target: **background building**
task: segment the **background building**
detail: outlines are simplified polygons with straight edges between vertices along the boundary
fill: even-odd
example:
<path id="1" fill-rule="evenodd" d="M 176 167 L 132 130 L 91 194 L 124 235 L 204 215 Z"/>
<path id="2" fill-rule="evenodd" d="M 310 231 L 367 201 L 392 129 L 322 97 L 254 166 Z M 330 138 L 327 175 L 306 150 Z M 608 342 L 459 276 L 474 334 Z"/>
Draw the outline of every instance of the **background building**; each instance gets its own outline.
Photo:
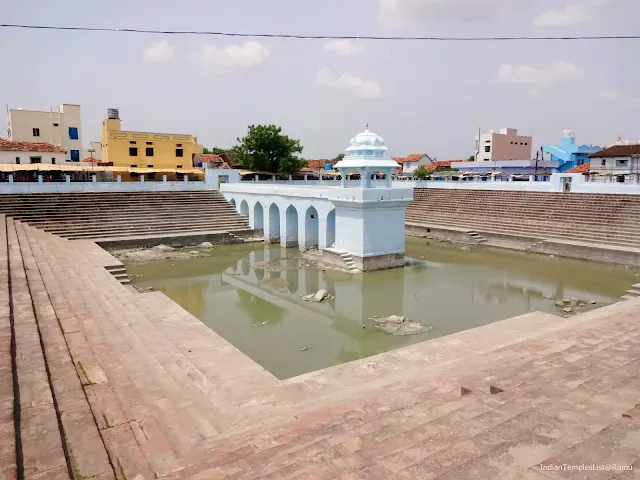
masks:
<path id="1" fill-rule="evenodd" d="M 497 133 L 491 130 L 476 137 L 476 152 L 475 161 L 481 162 L 486 161 L 523 160 L 528 160 L 532 158 L 532 136 L 518 136 L 517 129 L 507 128 L 503 128 Z"/>
<path id="2" fill-rule="evenodd" d="M 0 164 L 64 164 L 66 153 L 64 149 L 56 145 L 42 142 L 22 142 L 0 139 Z"/>
<path id="3" fill-rule="evenodd" d="M 7 115 L 8 139 L 12 141 L 41 143 L 46 142 L 60 147 L 67 152 L 64 160 L 76 162 L 81 161 L 82 143 L 82 137 L 80 105 L 64 104 L 59 107 L 58 111 L 40 111 L 17 109 L 8 110 Z"/>
<path id="4" fill-rule="evenodd" d="M 590 173 L 596 173 L 609 174 L 618 177 L 617 182 L 625 182 L 625 176 L 632 176 L 636 177 L 640 172 L 640 143 L 631 144 L 631 143 L 613 145 L 603 149 L 596 153 L 589 155 L 590 161 Z"/>
<path id="5" fill-rule="evenodd" d="M 101 136 L 102 162 L 112 162 L 114 166 L 120 166 L 144 168 L 169 168 L 173 169 L 192 168 L 196 155 L 203 153 L 203 147 L 197 143 L 197 137 L 190 135 L 128 131 L 121 130 L 121 122 L 118 109 L 108 109 L 107 117 L 104 121 Z"/>
<path id="6" fill-rule="evenodd" d="M 426 154 L 411 154 L 405 158 L 397 157 L 392 157 L 396 162 L 402 166 L 402 173 L 409 174 L 414 172 L 418 167 L 423 166 L 428 167 L 432 165 L 435 160 Z"/>
<path id="7" fill-rule="evenodd" d="M 561 142 L 557 145 L 542 145 L 543 153 L 550 154 L 550 160 L 558 163 L 557 172 L 564 172 L 589 162 L 589 155 L 599 151 L 602 147 L 591 145 L 577 145 L 576 142 L 574 132 L 570 130 L 565 130 Z"/>

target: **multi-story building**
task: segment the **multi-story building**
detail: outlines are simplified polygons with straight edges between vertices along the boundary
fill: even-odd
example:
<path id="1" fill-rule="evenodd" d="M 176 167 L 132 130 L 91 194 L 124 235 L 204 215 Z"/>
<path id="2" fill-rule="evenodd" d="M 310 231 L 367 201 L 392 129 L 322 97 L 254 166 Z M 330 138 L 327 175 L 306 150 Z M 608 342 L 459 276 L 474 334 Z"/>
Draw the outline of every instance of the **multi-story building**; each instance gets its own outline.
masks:
<path id="1" fill-rule="evenodd" d="M 491 130 L 476 137 L 476 150 L 475 161 L 481 162 L 488 161 L 527 160 L 531 160 L 532 150 L 532 137 L 518 135 L 517 129 L 507 128 L 503 128 L 497 133 Z"/>
<path id="2" fill-rule="evenodd" d="M 22 142 L 47 143 L 58 146 L 66 151 L 65 161 L 81 162 L 82 142 L 82 135 L 80 105 L 64 104 L 59 107 L 58 111 L 38 111 L 18 109 L 10 109 L 7 113 L 8 140 Z"/>
<path id="3" fill-rule="evenodd" d="M 195 156 L 203 152 L 203 146 L 199 145 L 195 136 L 184 134 L 156 133 L 133 131 L 125 131 L 121 129 L 121 122 L 118 109 L 108 109 L 107 117 L 103 122 L 101 137 L 101 162 L 113 162 L 113 166 L 120 166 L 146 168 L 168 168 L 173 169 L 192 168 Z"/>
<path id="4" fill-rule="evenodd" d="M 590 163 L 590 172 L 609 174 L 615 177 L 618 182 L 625 182 L 628 178 L 636 178 L 640 173 L 640 143 L 627 143 L 623 144 L 617 144 L 603 149 L 598 152 L 589 155 Z"/>
<path id="5" fill-rule="evenodd" d="M 580 145 L 576 143 L 574 132 L 569 130 L 565 130 L 561 142 L 557 145 L 543 145 L 543 153 L 550 155 L 550 160 L 558 162 L 557 172 L 564 172 L 589 162 L 589 155 L 600 151 L 601 147 L 594 145 Z"/>

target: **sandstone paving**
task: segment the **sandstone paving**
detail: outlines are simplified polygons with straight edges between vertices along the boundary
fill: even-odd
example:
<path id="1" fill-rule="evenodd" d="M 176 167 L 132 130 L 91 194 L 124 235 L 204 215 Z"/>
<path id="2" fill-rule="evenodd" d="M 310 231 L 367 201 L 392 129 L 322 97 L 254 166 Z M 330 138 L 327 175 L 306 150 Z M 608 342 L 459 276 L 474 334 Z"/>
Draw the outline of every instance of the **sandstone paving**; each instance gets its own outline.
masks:
<path id="1" fill-rule="evenodd" d="M 15 269 L 14 310 L 17 320 L 16 338 L 36 352 L 19 363 L 18 380 L 24 390 L 22 447 L 32 476 L 50 472 L 52 478 L 63 478 L 67 463 L 86 472 L 85 478 L 249 479 L 254 478 L 403 479 L 416 478 L 573 478 L 566 472 L 550 472 L 539 469 L 546 463 L 638 463 L 640 456 L 636 442 L 640 428 L 640 300 L 630 300 L 566 319 L 543 313 L 533 313 L 286 380 L 278 380 L 160 292 L 137 294 L 125 288 L 104 268 L 110 261 L 92 242 L 67 240 L 10 219 L 5 221 L 11 264 L 27 266 Z M 0 428 L 1 454 L 12 455 L 12 436 Z M 619 472 L 598 472 L 599 476 L 575 478 L 634 478 Z M 32 458 L 42 448 L 40 464 Z M 34 443 L 34 434 L 47 441 Z"/>

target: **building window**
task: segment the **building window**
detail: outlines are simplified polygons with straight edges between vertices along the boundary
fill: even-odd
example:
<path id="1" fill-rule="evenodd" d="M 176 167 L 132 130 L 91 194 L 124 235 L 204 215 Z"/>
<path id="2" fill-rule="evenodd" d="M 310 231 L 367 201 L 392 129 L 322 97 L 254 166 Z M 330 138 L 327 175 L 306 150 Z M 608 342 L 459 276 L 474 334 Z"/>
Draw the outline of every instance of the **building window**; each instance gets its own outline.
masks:
<path id="1" fill-rule="evenodd" d="M 490 143 L 491 141 L 490 140 L 486 140 L 485 143 Z"/>
<path id="2" fill-rule="evenodd" d="M 511 145 L 515 144 L 513 143 L 515 142 L 510 142 Z"/>
<path id="3" fill-rule="evenodd" d="M 33 128 L 32 131 L 34 137 L 38 137 L 40 136 L 40 132 L 39 128 Z"/>
<path id="4" fill-rule="evenodd" d="M 54 158 L 51 159 L 51 164 L 56 164 L 56 159 Z"/>
<path id="5" fill-rule="evenodd" d="M 156 175 L 155 172 L 151 172 L 147 174 L 147 179 L 151 180 L 155 180 L 156 179 Z"/>
<path id="6" fill-rule="evenodd" d="M 491 151 L 491 147 L 490 145 L 486 145 L 485 148 L 485 152 L 488 153 Z"/>
<path id="7" fill-rule="evenodd" d="M 147 145 L 153 145 L 153 142 L 146 142 Z"/>
<path id="8" fill-rule="evenodd" d="M 602 159 L 601 162 L 601 166 L 606 166 L 606 159 Z"/>
<path id="9" fill-rule="evenodd" d="M 20 164 L 21 163 L 20 161 L 20 157 L 15 157 L 15 162 L 16 164 Z"/>
<path id="10" fill-rule="evenodd" d="M 74 140 L 78 140 L 79 136 L 77 127 L 69 127 L 69 139 Z"/>
<path id="11" fill-rule="evenodd" d="M 152 168 L 155 166 L 151 165 L 147 165 L 147 168 Z"/>
<path id="12" fill-rule="evenodd" d="M 133 145 L 137 144 L 137 142 L 135 141 L 130 141 L 129 143 Z"/>
<path id="13" fill-rule="evenodd" d="M 136 147 L 129 147 L 129 155 L 132 156 L 138 156 L 138 148 Z"/>
<path id="14" fill-rule="evenodd" d="M 135 164 L 130 165 L 131 168 L 137 168 L 137 165 Z"/>
<path id="15" fill-rule="evenodd" d="M 183 154 L 184 152 L 182 148 L 176 148 L 176 157 L 183 157 Z"/>
<path id="16" fill-rule="evenodd" d="M 579 166 L 584 164 L 584 159 L 578 159 L 576 163 L 576 165 L 578 165 Z"/>
<path id="17" fill-rule="evenodd" d="M 41 162 L 41 157 L 30 157 L 30 163 L 33 164 L 40 164 Z"/>
<path id="18" fill-rule="evenodd" d="M 619 167 L 623 167 L 628 166 L 628 160 L 624 159 L 625 160 L 616 160 L 616 166 Z"/>
<path id="19" fill-rule="evenodd" d="M 58 127 L 60 125 L 57 123 L 53 123 L 54 128 L 55 127 Z"/>
<path id="20" fill-rule="evenodd" d="M 72 162 L 79 162 L 80 160 L 80 154 L 79 150 L 70 150 L 70 158 Z"/>
<path id="21" fill-rule="evenodd" d="M 176 168 L 183 168 L 182 165 L 176 165 Z"/>
<path id="22" fill-rule="evenodd" d="M 176 147 L 182 147 L 182 144 L 176 144 Z"/>
<path id="23" fill-rule="evenodd" d="M 154 156 L 154 149 L 151 147 L 147 147 L 146 150 L 146 156 L 150 157 Z M 147 143 L 149 143 L 148 141 Z"/>

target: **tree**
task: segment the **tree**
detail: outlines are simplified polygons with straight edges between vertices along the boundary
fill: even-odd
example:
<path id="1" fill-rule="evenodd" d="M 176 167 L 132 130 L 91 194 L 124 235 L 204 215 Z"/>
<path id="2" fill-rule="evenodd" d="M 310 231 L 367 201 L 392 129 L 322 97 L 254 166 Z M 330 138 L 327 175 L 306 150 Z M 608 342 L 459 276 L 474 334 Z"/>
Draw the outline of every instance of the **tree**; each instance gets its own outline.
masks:
<path id="1" fill-rule="evenodd" d="M 332 159 L 333 162 L 338 162 L 343 160 L 345 156 L 345 154 L 343 153 L 341 153 Z"/>
<path id="2" fill-rule="evenodd" d="M 209 149 L 205 147 L 203 149 L 203 153 L 206 154 L 212 154 L 221 155 L 221 154 L 233 152 L 233 151 L 235 147 L 231 149 L 224 149 L 213 146 L 211 149 Z"/>
<path id="3" fill-rule="evenodd" d="M 243 139 L 237 138 L 239 145 L 234 149 L 237 154 L 237 165 L 252 171 L 265 171 L 282 175 L 289 175 L 298 173 L 307 163 L 296 155 L 302 152 L 303 148 L 299 141 L 282 134 L 282 129 L 274 125 L 251 125 L 248 129 L 248 133 Z"/>
<path id="4" fill-rule="evenodd" d="M 475 157 L 476 159 L 475 155 L 471 155 L 468 159 L 467 161 L 471 162 L 475 161 Z"/>
<path id="5" fill-rule="evenodd" d="M 413 177 L 418 179 L 419 180 L 423 180 L 427 178 L 427 176 L 431 175 L 431 171 L 427 169 L 426 169 L 424 165 L 420 165 L 412 174 Z"/>

